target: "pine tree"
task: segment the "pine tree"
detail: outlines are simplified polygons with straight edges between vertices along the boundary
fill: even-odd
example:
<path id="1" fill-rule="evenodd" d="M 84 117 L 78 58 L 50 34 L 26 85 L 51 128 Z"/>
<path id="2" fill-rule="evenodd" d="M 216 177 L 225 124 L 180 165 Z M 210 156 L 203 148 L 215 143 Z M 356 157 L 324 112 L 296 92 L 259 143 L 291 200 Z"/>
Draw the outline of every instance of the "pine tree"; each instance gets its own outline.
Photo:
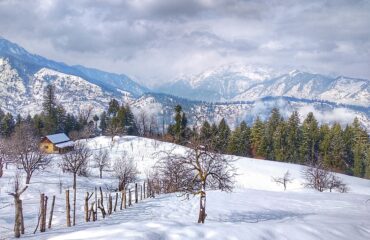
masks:
<path id="1" fill-rule="evenodd" d="M 255 157 L 265 157 L 263 149 L 264 130 L 264 124 L 259 117 L 257 117 L 251 129 L 251 147 L 252 155 Z"/>
<path id="2" fill-rule="evenodd" d="M 105 111 L 104 110 L 100 116 L 100 122 L 99 127 L 104 134 L 107 128 L 107 115 Z"/>
<path id="3" fill-rule="evenodd" d="M 7 113 L 2 119 L 0 123 L 0 134 L 5 137 L 11 137 L 9 136 L 13 133 L 15 126 L 15 122 L 12 114 L 11 113 Z"/>
<path id="4" fill-rule="evenodd" d="M 128 135 L 137 135 L 138 133 L 138 129 L 136 125 L 135 118 L 134 120 L 134 115 L 129 105 L 126 105 L 125 109 L 126 113 L 125 116 L 125 120 L 126 130 Z"/>
<path id="5" fill-rule="evenodd" d="M 229 140 L 227 151 L 230 155 L 231 154 L 239 156 L 250 156 L 250 130 L 245 122 L 243 121 L 231 134 Z"/>
<path id="6" fill-rule="evenodd" d="M 365 178 L 370 179 L 370 145 L 367 145 L 366 158 L 366 165 L 365 174 Z"/>
<path id="7" fill-rule="evenodd" d="M 175 106 L 175 122 L 174 124 L 169 126 L 168 131 L 169 134 L 172 135 L 176 143 L 184 143 L 185 140 L 188 139 L 189 135 L 189 131 L 191 131 L 187 128 L 187 124 L 188 122 L 185 114 L 182 110 L 182 108 L 180 105 L 176 105 L 178 106 Z"/>
<path id="8" fill-rule="evenodd" d="M 299 124 L 300 124 L 299 116 L 297 111 L 294 111 L 289 118 L 287 122 L 287 153 L 286 160 L 289 162 L 297 163 L 299 160 L 299 151 L 301 140 L 301 132 Z"/>
<path id="9" fill-rule="evenodd" d="M 224 118 L 223 117 L 219 124 L 217 134 L 215 140 L 215 150 L 216 150 L 223 153 L 227 151 L 227 148 L 231 131 Z"/>
<path id="10" fill-rule="evenodd" d="M 58 112 L 58 106 L 56 100 L 55 92 L 55 88 L 53 85 L 49 84 L 50 85 L 47 85 L 44 91 L 43 102 L 43 106 L 44 126 L 44 130 L 45 134 L 50 134 L 55 133 L 57 132 L 59 127 L 58 124 L 58 115 L 57 110 Z"/>
<path id="11" fill-rule="evenodd" d="M 117 100 L 115 99 L 111 99 L 110 103 L 109 101 L 108 114 L 106 114 L 110 117 L 115 117 L 117 114 L 120 108 L 120 106 Z"/>
<path id="12" fill-rule="evenodd" d="M 319 134 L 318 123 L 314 116 L 312 112 L 310 112 L 307 116 L 303 123 L 302 128 L 302 141 L 300 153 L 301 153 L 300 162 L 303 163 L 309 163 L 316 162 L 318 158 L 319 138 Z"/>
<path id="13" fill-rule="evenodd" d="M 274 159 L 279 161 L 283 161 L 287 159 L 287 151 L 288 153 L 287 146 L 287 126 L 285 122 L 283 121 L 281 121 L 276 128 L 276 129 L 273 135 L 273 145 L 274 155 Z"/>
<path id="14" fill-rule="evenodd" d="M 211 141 L 212 135 L 212 131 L 211 126 L 208 121 L 204 121 L 201 127 L 199 136 L 200 140 L 204 143 L 210 143 Z"/>
<path id="15" fill-rule="evenodd" d="M 355 176 L 362 177 L 365 171 L 364 169 L 366 160 L 367 151 L 367 147 L 369 142 L 369 138 L 367 132 L 363 129 L 362 128 L 357 117 L 353 120 L 352 127 L 354 139 L 354 143 L 352 147 L 353 156 L 354 160 L 353 173 Z"/>
<path id="16" fill-rule="evenodd" d="M 277 108 L 273 108 L 271 112 L 270 118 L 268 120 L 266 124 L 265 129 L 264 138 L 262 147 L 265 155 L 267 159 L 274 160 L 275 158 L 273 139 L 274 134 L 277 128 L 282 121 L 282 118 L 278 109 Z"/>
<path id="17" fill-rule="evenodd" d="M 320 156 L 323 162 L 326 166 L 330 166 L 330 162 L 331 152 L 330 154 L 331 148 L 331 142 L 332 136 L 330 128 L 328 124 L 322 124 L 320 128 L 320 145 L 319 143 Z"/>
<path id="18" fill-rule="evenodd" d="M 345 148 L 346 153 L 345 154 L 346 156 L 345 160 L 346 164 L 349 168 L 347 173 L 351 173 L 351 168 L 353 168 L 354 164 L 354 156 L 353 151 L 352 151 L 355 139 L 354 138 L 354 132 L 351 126 L 347 125 L 344 130 L 343 133 L 343 138 L 345 146 Z"/>
<path id="19" fill-rule="evenodd" d="M 342 134 L 342 130 L 340 124 L 336 123 L 332 126 L 331 132 L 330 151 L 330 159 L 327 166 L 331 169 L 342 171 L 346 170 L 345 169 L 345 161 L 344 163 L 345 155 L 345 147 L 343 138 Z"/>

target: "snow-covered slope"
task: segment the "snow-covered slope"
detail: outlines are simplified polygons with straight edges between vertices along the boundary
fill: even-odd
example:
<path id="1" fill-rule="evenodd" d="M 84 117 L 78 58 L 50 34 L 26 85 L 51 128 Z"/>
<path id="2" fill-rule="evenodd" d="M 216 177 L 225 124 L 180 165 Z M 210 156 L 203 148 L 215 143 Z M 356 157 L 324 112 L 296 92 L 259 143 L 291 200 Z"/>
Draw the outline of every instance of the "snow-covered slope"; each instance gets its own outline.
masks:
<path id="1" fill-rule="evenodd" d="M 24 211 L 26 231 L 24 238 L 31 239 L 247 239 L 282 239 L 286 240 L 307 239 L 353 239 L 360 240 L 370 238 L 370 224 L 368 220 L 370 212 L 370 181 L 338 174 L 349 187 L 351 192 L 345 194 L 330 192 L 319 193 L 302 187 L 301 166 L 292 164 L 229 156 L 235 160 L 234 164 L 237 169 L 236 187 L 233 193 L 224 193 L 217 191 L 209 191 L 207 199 L 207 219 L 204 225 L 196 224 L 199 200 L 195 197 L 185 201 L 174 194 L 157 196 L 153 199 L 147 199 L 127 209 L 114 213 L 103 220 L 99 214 L 99 221 L 92 223 L 83 223 L 83 199 L 87 191 L 92 192 L 95 186 L 109 187 L 116 186 L 117 182 L 111 175 L 111 170 L 104 171 L 102 180 L 98 178 L 98 169 L 92 168 L 90 177 L 78 177 L 77 212 L 76 227 L 65 228 L 65 201 L 64 190 L 72 188 L 72 174 L 64 173 L 57 167 L 61 156 L 55 156 L 52 167 L 33 176 L 29 188 L 23 196 Z M 94 152 L 104 148 L 109 150 L 112 161 L 123 155 L 133 158 L 139 169 L 141 178 L 145 179 L 145 172 L 153 166 L 158 158 L 158 152 L 173 149 L 176 145 L 143 138 L 125 136 L 112 143 L 110 137 L 99 137 L 85 141 Z M 11 197 L 7 193 L 11 187 L 11 178 L 15 172 L 12 166 L 0 180 L 0 239 L 11 237 L 14 210 Z M 54 212 L 53 227 L 45 233 L 32 234 L 36 224 L 38 213 L 39 195 L 42 192 L 49 196 L 56 195 L 56 208 Z M 288 169 L 294 180 L 287 187 L 286 191 L 270 179 L 274 177 L 282 176 Z M 186 150 L 182 147 L 177 146 L 180 152 Z M 61 185 L 62 194 L 58 193 Z"/>
<path id="2" fill-rule="evenodd" d="M 246 66 L 238 64 L 236 65 L 228 65 L 207 71 L 198 75 L 184 76 L 176 80 L 172 83 L 164 85 L 158 88 L 160 91 L 182 97 L 199 100 L 210 101 L 247 101 L 256 100 L 268 96 L 283 96 L 325 100 L 334 102 L 366 106 L 370 106 L 370 81 L 365 79 L 359 79 L 344 77 L 332 77 L 295 70 L 285 74 L 280 71 L 275 71 L 266 67 Z"/>

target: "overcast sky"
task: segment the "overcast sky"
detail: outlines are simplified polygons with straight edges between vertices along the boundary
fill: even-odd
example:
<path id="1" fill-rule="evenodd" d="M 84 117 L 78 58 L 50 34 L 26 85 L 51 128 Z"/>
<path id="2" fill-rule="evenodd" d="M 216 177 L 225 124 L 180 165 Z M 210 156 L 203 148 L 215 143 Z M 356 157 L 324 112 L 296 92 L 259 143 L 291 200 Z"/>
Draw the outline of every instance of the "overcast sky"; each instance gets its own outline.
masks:
<path id="1" fill-rule="evenodd" d="M 124 73 L 149 86 L 174 79 L 177 75 L 195 73 L 225 64 L 236 63 L 265 65 L 276 68 L 286 67 L 304 69 L 316 72 L 366 78 L 370 79 L 370 1 L 345 0 L 256 0 L 252 1 L 226 0 L 178 0 L 129 0 L 125 1 L 111 0 L 86 0 L 76 1 L 54 0 L 25 1 L 11 0 L 0 0 L 0 35 L 19 44 L 34 53 L 69 64 L 78 64 L 118 73 Z"/>

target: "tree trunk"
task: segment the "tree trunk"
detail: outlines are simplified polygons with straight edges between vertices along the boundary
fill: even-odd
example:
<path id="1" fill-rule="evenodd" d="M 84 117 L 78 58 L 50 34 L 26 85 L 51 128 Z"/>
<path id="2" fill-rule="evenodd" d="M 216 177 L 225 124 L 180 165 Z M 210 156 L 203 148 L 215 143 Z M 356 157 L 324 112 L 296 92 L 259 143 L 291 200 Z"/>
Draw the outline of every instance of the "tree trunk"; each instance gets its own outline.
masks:
<path id="1" fill-rule="evenodd" d="M 76 216 L 76 176 L 77 178 L 76 173 L 74 173 L 73 186 L 74 195 L 73 198 L 73 226 L 75 226 Z"/>
<path id="2" fill-rule="evenodd" d="M 66 217 L 67 227 L 71 227 L 70 212 L 70 207 L 69 194 L 69 190 L 66 190 Z"/>
<path id="3" fill-rule="evenodd" d="M 19 207 L 18 205 L 19 209 L 20 218 L 21 230 L 21 234 L 24 234 L 25 232 L 24 220 L 23 213 L 23 209 L 22 200 L 19 200 Z"/>
<path id="4" fill-rule="evenodd" d="M 102 179 L 102 170 L 103 170 L 100 166 L 99 171 L 100 169 L 100 179 Z"/>
<path id="5" fill-rule="evenodd" d="M 198 223 L 200 223 L 204 224 L 206 216 L 206 196 L 205 187 L 205 183 L 202 183 L 202 187 L 200 199 L 200 205 L 199 214 Z"/>
<path id="6" fill-rule="evenodd" d="M 19 196 L 16 194 L 15 196 L 14 194 L 15 211 L 15 217 L 14 232 L 14 236 L 15 238 L 19 238 L 21 234 L 21 224 L 20 207 L 19 208 L 20 201 Z"/>
<path id="7" fill-rule="evenodd" d="M 31 175 L 32 174 L 28 173 L 26 175 L 26 184 L 29 184 L 31 179 Z"/>
<path id="8" fill-rule="evenodd" d="M 55 203 L 55 198 L 56 198 L 54 194 L 53 198 L 51 208 L 49 219 L 48 225 L 48 229 L 51 229 L 53 215 Z"/>

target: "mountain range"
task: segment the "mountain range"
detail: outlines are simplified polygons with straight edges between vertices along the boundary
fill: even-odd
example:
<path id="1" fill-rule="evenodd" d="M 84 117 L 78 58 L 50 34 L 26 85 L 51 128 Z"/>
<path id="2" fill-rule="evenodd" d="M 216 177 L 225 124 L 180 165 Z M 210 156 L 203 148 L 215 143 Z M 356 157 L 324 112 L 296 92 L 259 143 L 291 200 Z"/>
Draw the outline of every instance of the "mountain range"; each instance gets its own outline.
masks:
<path id="1" fill-rule="evenodd" d="M 85 108 L 93 106 L 94 112 L 99 113 L 106 109 L 111 97 L 132 105 L 135 111 L 144 111 L 148 114 L 155 114 L 167 123 L 171 121 L 174 105 L 181 104 L 189 116 L 191 122 L 195 123 L 196 115 L 213 122 L 225 117 L 231 126 L 243 120 L 250 122 L 258 115 L 265 118 L 273 107 L 278 107 L 282 112 L 284 116 L 297 109 L 302 117 L 310 111 L 314 111 L 320 121 L 327 122 L 339 121 L 344 124 L 353 120 L 353 116 L 358 116 L 362 124 L 370 130 L 370 80 L 351 78 L 342 76 L 333 77 L 296 70 L 285 73 L 265 67 L 236 64 L 223 66 L 195 75 L 180 77 L 167 84 L 151 89 L 141 85 L 130 79 L 127 75 L 111 73 L 81 66 L 71 66 L 30 53 L 20 46 L 0 37 L 0 106 L 3 110 L 14 113 L 33 114 L 40 112 L 44 88 L 51 82 L 56 88 L 57 100 L 70 112 L 77 113 Z"/>
<path id="2" fill-rule="evenodd" d="M 166 85 L 159 86 L 156 90 L 166 93 L 191 99 L 215 102 L 257 100 L 269 96 L 283 96 L 301 98 L 330 101 L 340 103 L 368 106 L 370 105 L 370 81 L 365 79 L 352 78 L 343 76 L 334 77 L 294 70 L 287 73 L 280 72 L 264 67 L 260 67 L 240 65 L 228 65 L 206 71 L 201 74 L 181 77 Z"/>

